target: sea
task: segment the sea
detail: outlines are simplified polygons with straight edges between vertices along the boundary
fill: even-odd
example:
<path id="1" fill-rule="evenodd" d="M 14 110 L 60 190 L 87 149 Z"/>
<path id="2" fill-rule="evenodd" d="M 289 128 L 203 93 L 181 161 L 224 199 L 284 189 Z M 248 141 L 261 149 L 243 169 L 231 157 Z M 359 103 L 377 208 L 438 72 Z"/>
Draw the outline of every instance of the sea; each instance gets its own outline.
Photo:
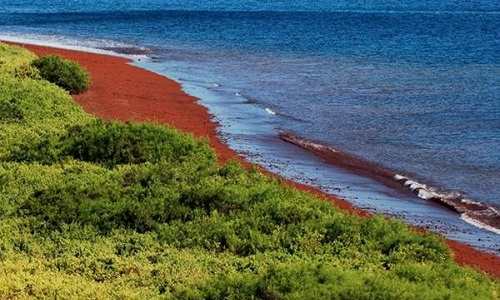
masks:
<path id="1" fill-rule="evenodd" d="M 496 0 L 433 0 L 413 1 L 373 0 L 343 1 L 317 0 L 260 1 L 134 0 L 0 0 L 0 39 L 129 56 L 135 65 L 169 77 L 181 83 L 185 91 L 197 97 L 220 124 L 219 134 L 232 148 L 263 167 L 291 179 L 316 186 L 369 211 L 399 218 L 410 224 L 420 226 L 487 251 L 500 254 L 500 2 Z"/>

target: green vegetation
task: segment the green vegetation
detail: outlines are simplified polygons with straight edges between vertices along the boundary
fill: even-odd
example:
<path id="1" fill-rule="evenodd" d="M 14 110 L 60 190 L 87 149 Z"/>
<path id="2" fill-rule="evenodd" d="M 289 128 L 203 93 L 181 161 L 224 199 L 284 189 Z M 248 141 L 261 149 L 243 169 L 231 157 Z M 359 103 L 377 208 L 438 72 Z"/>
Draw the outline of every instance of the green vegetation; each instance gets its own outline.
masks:
<path id="1" fill-rule="evenodd" d="M 284 186 L 254 170 L 248 171 L 234 163 L 218 166 L 214 154 L 207 144 L 177 130 L 156 125 L 116 123 L 100 121 L 82 111 L 63 90 L 36 76 L 20 76 L 18 70 L 25 70 L 36 57 L 21 48 L 0 45 L 0 298 L 36 298 L 227 299 L 494 299 L 499 296 L 499 284 L 483 275 L 455 264 L 440 238 L 431 234 L 417 234 L 401 223 L 378 217 L 364 219 L 346 214 L 310 195 Z"/>
<path id="2" fill-rule="evenodd" d="M 55 84 L 73 94 L 78 94 L 83 92 L 88 89 L 90 82 L 88 73 L 77 64 L 71 61 L 52 55 L 39 58 L 32 61 L 31 66 L 36 68 L 39 72 L 39 75 L 44 79 Z"/>

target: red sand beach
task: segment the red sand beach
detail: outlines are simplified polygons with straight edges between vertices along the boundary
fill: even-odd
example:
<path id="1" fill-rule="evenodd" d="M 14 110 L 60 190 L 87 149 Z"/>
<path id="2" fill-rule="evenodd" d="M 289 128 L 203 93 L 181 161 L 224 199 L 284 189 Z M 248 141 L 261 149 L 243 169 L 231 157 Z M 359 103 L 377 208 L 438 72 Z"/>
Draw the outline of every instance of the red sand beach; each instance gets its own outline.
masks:
<path id="1" fill-rule="evenodd" d="M 127 121 L 144 121 L 167 124 L 185 132 L 189 132 L 198 137 L 206 138 L 217 152 L 220 162 L 236 159 L 248 167 L 250 163 L 227 146 L 217 135 L 217 125 L 212 119 L 206 108 L 200 105 L 195 98 L 185 93 L 177 82 L 151 72 L 129 65 L 129 59 L 62 49 L 29 45 L 22 45 L 41 56 L 51 54 L 56 54 L 77 61 L 90 72 L 92 79 L 92 85 L 89 91 L 74 98 L 88 112 L 105 119 Z M 500 278 L 500 257 L 493 254 L 484 253 L 469 246 L 455 241 L 446 240 L 454 255 L 455 260 L 460 264 L 470 266 L 488 273 L 496 278 Z M 315 188 L 290 181 L 284 179 L 284 183 L 315 194 L 331 202 L 340 208 L 355 214 L 368 217 L 369 213 L 356 208 L 346 201 L 324 193 Z"/>

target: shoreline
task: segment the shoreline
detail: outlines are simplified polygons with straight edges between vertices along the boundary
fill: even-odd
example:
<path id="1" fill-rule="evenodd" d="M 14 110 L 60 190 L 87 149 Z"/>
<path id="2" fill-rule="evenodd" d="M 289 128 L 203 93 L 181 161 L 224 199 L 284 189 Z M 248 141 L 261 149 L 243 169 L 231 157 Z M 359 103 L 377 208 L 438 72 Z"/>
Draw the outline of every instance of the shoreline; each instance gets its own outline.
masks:
<path id="1" fill-rule="evenodd" d="M 56 54 L 77 61 L 90 72 L 93 82 L 89 91 L 74 98 L 87 112 L 107 120 L 150 122 L 166 124 L 183 131 L 191 133 L 197 137 L 207 139 L 216 152 L 220 163 L 235 159 L 247 167 L 255 166 L 224 143 L 217 134 L 218 124 L 213 119 L 205 107 L 198 103 L 198 99 L 185 93 L 180 84 L 164 76 L 137 67 L 130 64 L 131 60 L 126 58 L 44 46 L 7 42 L 23 46 L 41 56 L 51 54 Z M 483 271 L 497 278 L 500 278 L 500 257 L 476 249 L 456 241 L 444 239 L 454 254 L 454 258 L 459 264 L 470 266 Z M 264 174 L 278 178 L 285 184 L 313 194 L 332 203 L 343 210 L 366 218 L 370 213 L 355 207 L 347 201 L 325 193 L 314 187 L 288 180 L 257 166 Z"/>
<path id="2" fill-rule="evenodd" d="M 474 226 L 490 231 L 496 234 L 500 234 L 500 215 L 498 208 L 479 202 L 469 199 L 459 194 L 448 192 L 441 192 L 432 186 L 420 182 L 372 162 L 312 140 L 295 135 L 289 132 L 281 132 L 279 135 L 280 139 L 286 142 L 299 147 L 323 159 L 330 164 L 373 179 L 391 188 L 396 189 L 410 193 L 424 200 L 436 203 L 456 213 L 460 218 Z"/>

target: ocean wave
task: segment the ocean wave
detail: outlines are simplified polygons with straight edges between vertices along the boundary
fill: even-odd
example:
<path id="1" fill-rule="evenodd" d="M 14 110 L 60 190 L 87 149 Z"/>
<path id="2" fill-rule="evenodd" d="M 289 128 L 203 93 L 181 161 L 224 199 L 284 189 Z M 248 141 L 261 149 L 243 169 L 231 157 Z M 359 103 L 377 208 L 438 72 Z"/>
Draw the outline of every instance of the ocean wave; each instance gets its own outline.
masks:
<path id="1" fill-rule="evenodd" d="M 498 210 L 493 207 L 483 203 L 466 198 L 465 198 L 463 194 L 455 192 L 440 192 L 437 188 L 426 185 L 410 179 L 400 174 L 395 174 L 394 179 L 410 189 L 412 191 L 420 198 L 426 200 L 431 200 L 442 204 L 452 209 L 461 215 L 461 218 L 471 224 L 484 229 L 500 234 L 500 214 Z"/>
<path id="2" fill-rule="evenodd" d="M 17 43 L 23 43 L 42 46 L 54 47 L 71 50 L 82 51 L 99 54 L 118 56 L 129 58 L 147 58 L 152 53 L 151 49 L 121 42 L 103 39 L 77 39 L 58 35 L 38 34 L 31 34 L 15 32 L 2 32 L 0 35 L 0 40 Z"/>
<path id="3" fill-rule="evenodd" d="M 461 215 L 461 219 L 470 224 L 476 227 L 484 229 L 500 235 L 500 229 L 489 225 L 482 222 L 472 217 L 471 217 L 464 213 L 464 214 Z"/>
<path id="4" fill-rule="evenodd" d="M 275 109 L 267 106 L 267 104 L 262 101 L 261 101 L 254 97 L 250 96 L 246 94 L 238 93 L 240 98 L 241 97 L 245 99 L 245 104 L 254 105 L 258 107 L 263 109 L 265 112 L 271 115 L 277 116 L 298 122 L 303 123 L 310 123 L 310 120 L 306 120 L 298 118 L 288 114 L 278 111 Z"/>
<path id="5" fill-rule="evenodd" d="M 276 112 L 271 109 L 266 107 L 265 110 L 268 114 L 272 115 L 276 115 Z"/>
<path id="6" fill-rule="evenodd" d="M 371 177 L 388 185 L 393 186 L 398 186 L 411 192 L 421 199 L 438 203 L 449 208 L 458 213 L 463 220 L 472 225 L 495 233 L 500 235 L 500 213 L 498 209 L 487 204 L 467 198 L 463 194 L 455 192 L 447 192 L 420 182 L 401 174 L 394 172 L 376 164 L 326 145 L 302 138 L 287 132 L 282 132 L 279 136 L 283 140 L 307 150 L 324 159 L 328 162 L 337 166 Z"/>
<path id="7" fill-rule="evenodd" d="M 141 47 L 135 46 L 105 46 L 103 47 L 99 47 L 99 49 L 101 49 L 111 51 L 117 53 L 136 56 L 137 55 L 144 55 L 146 56 L 152 53 L 152 50 L 148 48 Z"/>

